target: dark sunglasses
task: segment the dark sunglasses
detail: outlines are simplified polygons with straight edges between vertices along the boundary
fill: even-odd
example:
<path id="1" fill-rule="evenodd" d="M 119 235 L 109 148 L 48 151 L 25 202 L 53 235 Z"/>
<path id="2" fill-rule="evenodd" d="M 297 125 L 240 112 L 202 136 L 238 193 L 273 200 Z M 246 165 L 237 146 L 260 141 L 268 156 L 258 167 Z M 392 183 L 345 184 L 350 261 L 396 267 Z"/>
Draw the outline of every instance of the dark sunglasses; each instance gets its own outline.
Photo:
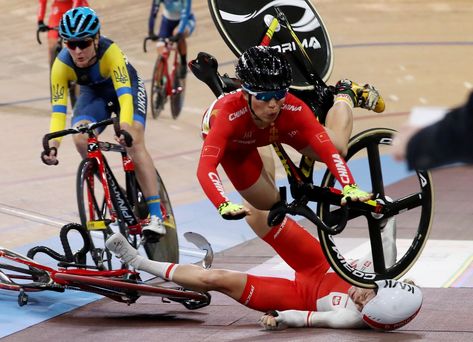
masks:
<path id="1" fill-rule="evenodd" d="M 257 100 L 268 102 L 273 98 L 277 101 L 281 100 L 282 99 L 287 96 L 288 90 L 287 88 L 278 90 L 271 91 L 259 92 L 252 91 L 244 87 L 242 88 L 249 93 L 249 94 L 254 95 Z"/>
<path id="2" fill-rule="evenodd" d="M 85 40 L 69 41 L 64 42 L 69 49 L 74 50 L 78 47 L 79 49 L 83 50 L 87 48 L 93 43 L 93 39 L 89 39 Z"/>

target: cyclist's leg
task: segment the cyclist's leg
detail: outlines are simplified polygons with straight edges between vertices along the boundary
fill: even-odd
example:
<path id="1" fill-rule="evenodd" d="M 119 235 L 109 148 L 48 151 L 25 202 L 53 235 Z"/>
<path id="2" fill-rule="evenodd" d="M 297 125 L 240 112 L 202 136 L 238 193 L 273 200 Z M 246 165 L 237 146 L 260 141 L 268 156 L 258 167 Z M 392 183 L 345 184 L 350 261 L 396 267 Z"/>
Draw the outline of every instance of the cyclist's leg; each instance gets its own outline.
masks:
<path id="1" fill-rule="evenodd" d="M 240 194 L 250 206 L 252 213 L 248 219 L 250 225 L 257 235 L 261 237 L 267 234 L 270 229 L 259 211 L 264 210 L 269 210 L 273 205 L 279 201 L 279 193 L 275 184 L 274 177 L 271 173 L 271 167 L 269 173 L 265 168 L 262 158 L 257 149 L 240 159 L 235 159 L 235 155 L 230 158 L 223 158 L 222 165 L 227 175 L 237 190 Z M 254 214 L 254 218 L 250 217 Z"/>
<path id="2" fill-rule="evenodd" d="M 180 78 L 184 79 L 186 77 L 187 69 L 187 38 L 191 36 L 195 28 L 195 19 L 193 15 L 191 15 L 186 24 L 183 34 L 182 38 L 178 41 L 178 50 L 180 57 L 180 64 L 181 62 L 179 73 Z M 174 29 L 174 34 L 178 34 L 177 29 Z"/>
<path id="3" fill-rule="evenodd" d="M 336 87 L 337 91 L 333 107 L 328 111 L 325 121 L 325 126 L 335 146 L 339 151 L 342 156 L 346 156 L 348 148 L 348 142 L 352 134 L 353 122 L 353 108 L 358 107 L 379 112 L 384 111 L 384 101 L 375 88 L 367 84 L 363 86 L 349 80 L 342 80 L 337 83 Z"/>
<path id="4" fill-rule="evenodd" d="M 177 26 L 179 22 L 179 20 L 171 20 L 166 17 L 163 14 L 160 27 L 158 35 L 161 38 L 168 38 L 172 36 L 173 32 L 173 31 Z M 163 41 L 158 41 L 156 45 L 158 55 L 161 55 L 163 51 L 164 45 Z"/>
<path id="5" fill-rule="evenodd" d="M 268 232 L 270 227 L 267 224 L 267 210 L 261 210 L 256 208 L 248 201 L 244 200 L 244 205 L 249 208 L 252 214 L 245 217 L 246 221 L 250 226 L 260 237 L 264 235 Z M 274 188 L 276 188 L 275 181 L 275 162 L 273 156 L 272 147 L 268 145 L 268 146 L 257 148 L 263 162 L 263 167 L 266 172 L 262 172 L 262 178 L 261 183 L 267 185 L 274 185 Z M 279 197 L 276 199 L 279 200 Z"/>
<path id="6" fill-rule="evenodd" d="M 315 272 L 323 275 L 330 267 L 325 257 L 320 244 L 318 240 L 307 231 L 306 229 L 293 219 L 287 216 L 282 223 L 276 226 L 272 227 L 270 231 L 262 239 L 270 245 L 277 253 L 291 268 L 300 273 Z"/>
<path id="7" fill-rule="evenodd" d="M 158 201 L 158 183 L 155 168 L 151 157 L 145 146 L 144 136 L 145 126 L 140 122 L 135 120 L 129 131 L 133 138 L 133 145 L 128 150 L 129 153 L 135 164 L 137 179 L 144 194 L 148 202 L 150 197 L 155 197 Z M 153 211 L 150 205 L 150 214 L 161 217 L 161 212 L 158 205 L 158 211 Z"/>
<path id="8" fill-rule="evenodd" d="M 352 133 L 353 123 L 353 111 L 347 102 L 336 101 L 327 114 L 326 118 L 325 125 L 326 130 L 335 146 L 342 156 L 346 156 L 348 148 L 348 143 Z"/>
<path id="9" fill-rule="evenodd" d="M 287 309 L 310 309 L 305 307 L 305 302 L 297 289 L 296 282 L 281 278 L 255 276 L 236 271 L 220 269 L 204 269 L 196 265 L 167 263 L 150 260 L 139 255 L 137 251 L 119 234 L 115 234 L 107 240 L 107 247 L 124 261 L 139 270 L 147 272 L 173 282 L 188 289 L 198 291 L 218 291 L 253 309 L 264 311 L 272 309 L 282 310 Z"/>
<path id="10" fill-rule="evenodd" d="M 160 201 L 158 185 L 158 180 L 154 164 L 145 144 L 145 130 L 147 103 L 147 98 L 144 84 L 140 78 L 138 77 L 132 79 L 132 93 L 135 111 L 134 116 L 134 120 L 132 126 L 128 128 L 122 127 L 128 129 L 133 138 L 133 145 L 127 149 L 135 164 L 136 176 L 145 197 L 147 203 L 151 218 L 150 224 L 145 228 L 159 234 L 165 234 L 165 229 L 161 219 L 163 219 L 160 205 Z"/>

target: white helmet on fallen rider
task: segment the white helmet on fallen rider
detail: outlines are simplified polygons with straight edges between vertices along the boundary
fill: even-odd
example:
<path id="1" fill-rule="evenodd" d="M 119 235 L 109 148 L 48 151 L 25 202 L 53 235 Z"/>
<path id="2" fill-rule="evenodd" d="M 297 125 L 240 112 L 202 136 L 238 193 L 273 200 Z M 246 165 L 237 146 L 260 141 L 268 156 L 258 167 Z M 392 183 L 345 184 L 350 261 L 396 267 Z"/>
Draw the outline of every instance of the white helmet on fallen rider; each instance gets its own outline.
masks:
<path id="1" fill-rule="evenodd" d="M 374 329 L 387 330 L 392 330 L 400 328 L 410 322 L 417 314 L 422 306 L 423 298 L 422 293 L 419 287 L 403 282 L 390 279 L 385 280 L 376 281 L 377 287 L 377 295 L 365 305 L 361 312 L 364 322 Z"/>

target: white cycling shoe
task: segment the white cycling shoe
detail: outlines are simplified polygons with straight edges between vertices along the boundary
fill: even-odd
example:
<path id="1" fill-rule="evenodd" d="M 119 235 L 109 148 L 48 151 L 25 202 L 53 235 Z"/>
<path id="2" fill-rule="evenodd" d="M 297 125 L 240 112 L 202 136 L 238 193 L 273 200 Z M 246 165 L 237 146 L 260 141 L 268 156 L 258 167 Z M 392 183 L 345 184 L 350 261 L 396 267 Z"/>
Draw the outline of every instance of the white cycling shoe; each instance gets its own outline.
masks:
<path id="1" fill-rule="evenodd" d="M 154 216 L 151 216 L 149 224 L 143 227 L 143 231 L 142 229 L 144 239 L 149 242 L 158 242 L 161 236 L 166 234 L 166 226 L 165 228 L 164 223 L 159 217 L 152 215 Z"/>
<path id="2" fill-rule="evenodd" d="M 121 259 L 123 263 L 126 263 L 130 265 L 135 268 L 139 268 L 139 265 L 143 257 L 139 254 L 137 250 L 131 246 L 125 237 L 120 233 L 115 233 L 106 240 L 106 246 L 111 252 L 115 254 L 117 258 Z"/>

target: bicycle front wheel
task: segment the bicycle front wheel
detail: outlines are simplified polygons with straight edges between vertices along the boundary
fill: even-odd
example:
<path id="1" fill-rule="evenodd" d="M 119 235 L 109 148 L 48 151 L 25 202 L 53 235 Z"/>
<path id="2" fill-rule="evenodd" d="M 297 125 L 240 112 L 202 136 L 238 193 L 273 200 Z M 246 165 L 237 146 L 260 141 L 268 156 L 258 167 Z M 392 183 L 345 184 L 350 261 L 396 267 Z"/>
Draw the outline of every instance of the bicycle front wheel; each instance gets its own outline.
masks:
<path id="1" fill-rule="evenodd" d="M 325 254 L 334 271 L 353 285 L 373 289 L 377 280 L 386 279 L 399 279 L 413 266 L 420 255 L 427 241 L 430 232 L 433 212 L 433 187 L 430 172 L 416 170 L 415 174 L 399 175 L 399 167 L 391 157 L 390 151 L 394 130 L 383 128 L 375 128 L 359 133 L 350 140 L 346 160 L 351 171 L 360 188 L 373 193 L 373 198 L 380 202 L 394 208 L 392 217 L 385 217 L 373 213 L 365 216 L 350 212 L 350 220 L 342 233 L 334 236 L 318 229 L 319 239 Z M 338 206 L 319 203 L 317 211 L 322 220 L 330 225 L 335 225 Z M 327 170 L 321 183 L 325 187 L 341 187 Z"/>
<path id="2" fill-rule="evenodd" d="M 179 262 L 179 248 L 176 223 L 170 199 L 165 187 L 163 180 L 156 169 L 159 193 L 161 201 L 161 208 L 163 215 L 163 219 L 166 230 L 166 234 L 160 238 L 159 242 L 155 243 L 145 243 L 144 247 L 147 254 L 150 259 L 158 261 L 177 263 Z"/>
<path id="3" fill-rule="evenodd" d="M 99 238 L 105 241 L 108 235 L 108 220 L 110 220 L 110 213 L 106 203 L 104 191 L 102 186 L 96 177 L 98 173 L 98 167 L 97 162 L 93 159 L 83 159 L 80 164 L 77 175 L 76 186 L 78 209 L 81 223 L 87 230 L 91 245 L 91 255 L 95 265 L 101 269 L 105 268 L 112 269 L 112 256 L 110 252 L 104 248 L 96 248 L 94 242 L 91 232 L 97 232 Z"/>
<path id="4" fill-rule="evenodd" d="M 164 75 L 164 71 L 166 67 L 166 64 L 162 56 L 159 56 L 156 61 L 153 70 L 151 89 L 151 110 L 153 118 L 158 118 L 164 108 L 166 100 L 166 83 L 167 81 Z"/>

